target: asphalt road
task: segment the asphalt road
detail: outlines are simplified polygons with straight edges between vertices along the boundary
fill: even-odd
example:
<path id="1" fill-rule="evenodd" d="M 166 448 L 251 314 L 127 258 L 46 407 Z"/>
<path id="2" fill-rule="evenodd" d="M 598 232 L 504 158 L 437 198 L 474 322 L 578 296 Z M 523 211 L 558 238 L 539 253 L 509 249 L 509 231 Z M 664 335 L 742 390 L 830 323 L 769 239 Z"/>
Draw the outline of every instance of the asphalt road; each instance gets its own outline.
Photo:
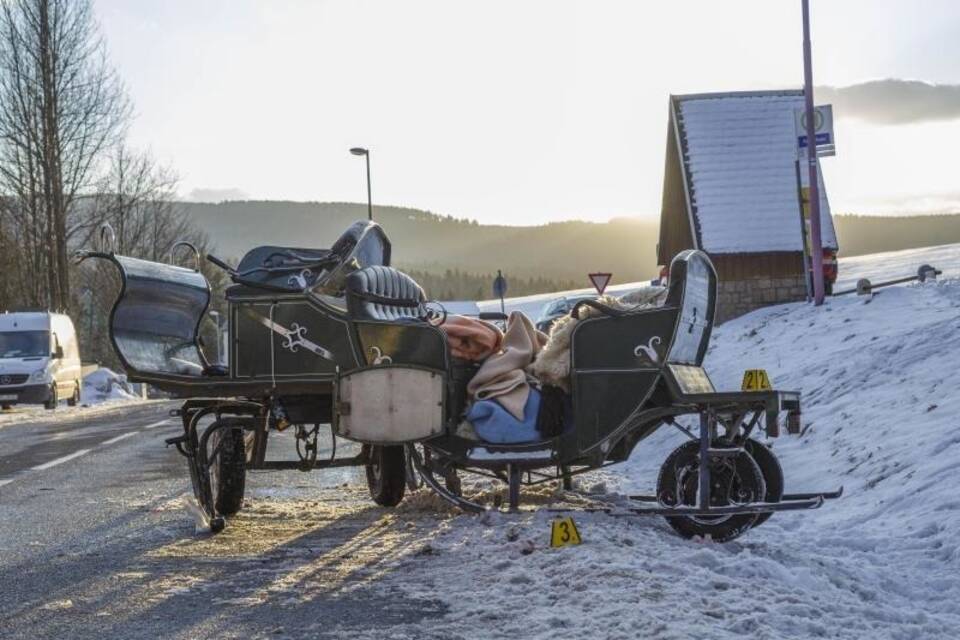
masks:
<path id="1" fill-rule="evenodd" d="M 416 523 L 396 535 L 396 517 L 368 500 L 357 468 L 321 473 L 278 472 L 248 473 L 248 499 L 243 511 L 216 537 L 198 531 L 186 503 L 191 494 L 184 460 L 162 440 L 179 432 L 177 421 L 167 416 L 176 403 L 163 402 L 117 408 L 62 411 L 51 417 L 35 415 L 0 422 L 0 638 L 216 638 L 389 637 L 392 624 L 423 625 L 422 637 L 445 637 L 428 623 L 445 612 L 435 600 L 405 600 L 379 586 L 377 578 L 398 567 L 396 548 L 416 536 Z M 271 450 L 291 451 L 292 439 L 287 432 L 271 444 Z"/>

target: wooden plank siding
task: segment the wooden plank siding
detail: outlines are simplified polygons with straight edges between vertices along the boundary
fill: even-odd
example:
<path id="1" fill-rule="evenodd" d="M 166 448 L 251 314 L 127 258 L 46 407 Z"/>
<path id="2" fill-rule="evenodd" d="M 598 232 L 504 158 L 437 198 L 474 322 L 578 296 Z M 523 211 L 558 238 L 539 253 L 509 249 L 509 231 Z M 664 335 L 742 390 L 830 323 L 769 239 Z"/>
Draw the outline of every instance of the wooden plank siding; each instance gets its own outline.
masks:
<path id="1" fill-rule="evenodd" d="M 778 278 L 794 276 L 801 276 L 803 272 L 803 254 L 799 252 L 771 252 L 767 253 L 709 255 L 717 271 L 719 282 L 746 280 L 756 278 Z"/>
<path id="2" fill-rule="evenodd" d="M 658 265 L 668 265 L 674 256 L 681 251 L 695 247 L 690 221 L 684 176 L 684 169 L 678 148 L 678 133 L 676 126 L 672 99 L 668 125 L 659 240 L 657 248 Z"/>

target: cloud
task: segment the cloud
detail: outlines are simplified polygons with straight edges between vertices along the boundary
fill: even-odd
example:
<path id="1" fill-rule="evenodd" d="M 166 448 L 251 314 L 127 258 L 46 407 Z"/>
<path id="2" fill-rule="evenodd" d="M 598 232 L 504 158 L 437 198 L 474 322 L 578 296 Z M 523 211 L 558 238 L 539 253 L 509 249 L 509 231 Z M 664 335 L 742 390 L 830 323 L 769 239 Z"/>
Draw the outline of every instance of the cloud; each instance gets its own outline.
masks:
<path id="1" fill-rule="evenodd" d="M 192 190 L 186 198 L 187 201 L 200 202 L 216 202 L 246 200 L 249 196 L 243 191 L 236 188 L 198 188 Z"/>
<path id="2" fill-rule="evenodd" d="M 884 79 L 842 87 L 821 86 L 815 89 L 816 101 L 821 104 L 832 103 L 836 117 L 856 118 L 870 123 L 892 125 L 933 121 L 942 121 L 960 118 L 960 85 L 934 84 L 914 80 Z"/>

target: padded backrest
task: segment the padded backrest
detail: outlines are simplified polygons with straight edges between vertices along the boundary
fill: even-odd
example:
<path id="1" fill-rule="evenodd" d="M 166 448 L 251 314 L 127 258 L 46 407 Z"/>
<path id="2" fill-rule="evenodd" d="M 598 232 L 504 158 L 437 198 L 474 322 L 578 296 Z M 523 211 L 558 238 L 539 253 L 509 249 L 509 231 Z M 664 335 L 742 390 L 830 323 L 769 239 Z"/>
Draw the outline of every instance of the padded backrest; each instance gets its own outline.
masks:
<path id="1" fill-rule="evenodd" d="M 670 284 L 666 305 L 681 308 L 667 360 L 673 363 L 700 366 L 708 346 L 714 320 L 716 303 L 717 279 L 715 268 L 706 253 L 698 250 L 687 250 L 678 254 L 673 260 L 670 267 Z"/>
<path id="2" fill-rule="evenodd" d="M 423 316 L 423 304 L 425 300 L 423 289 L 409 276 L 391 267 L 374 265 L 350 273 L 346 280 L 346 296 L 348 313 L 352 319 L 393 321 L 408 318 L 419 318 Z"/>

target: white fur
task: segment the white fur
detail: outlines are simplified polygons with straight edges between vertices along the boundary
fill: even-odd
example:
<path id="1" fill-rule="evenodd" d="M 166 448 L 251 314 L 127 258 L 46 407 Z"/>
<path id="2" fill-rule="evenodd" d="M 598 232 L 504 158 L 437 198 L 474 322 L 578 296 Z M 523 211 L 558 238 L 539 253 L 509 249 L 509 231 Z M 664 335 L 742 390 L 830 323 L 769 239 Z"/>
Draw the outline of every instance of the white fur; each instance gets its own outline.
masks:
<path id="1" fill-rule="evenodd" d="M 556 320 L 551 329 L 547 342 L 527 371 L 542 383 L 556 386 L 570 394 L 570 344 L 572 333 L 579 320 L 569 314 Z M 635 309 L 639 306 L 646 307 L 660 306 L 665 298 L 667 290 L 660 288 L 650 288 L 637 291 L 620 298 L 612 296 L 602 296 L 597 300 L 607 306 L 621 310 Z M 602 312 L 588 306 L 582 306 L 578 312 L 581 319 L 597 316 Z"/>

